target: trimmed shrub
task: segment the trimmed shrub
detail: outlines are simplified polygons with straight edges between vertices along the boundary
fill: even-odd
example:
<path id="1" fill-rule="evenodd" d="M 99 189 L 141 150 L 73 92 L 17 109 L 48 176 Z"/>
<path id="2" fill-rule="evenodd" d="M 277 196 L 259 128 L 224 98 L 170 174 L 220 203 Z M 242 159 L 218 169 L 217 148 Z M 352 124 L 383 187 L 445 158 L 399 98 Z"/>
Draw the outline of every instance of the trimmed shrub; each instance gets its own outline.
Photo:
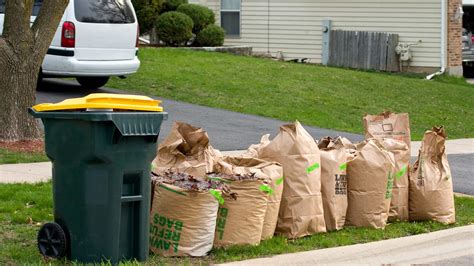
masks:
<path id="1" fill-rule="evenodd" d="M 170 11 L 162 14 L 158 18 L 156 25 L 157 37 L 167 45 L 170 46 L 178 46 L 183 45 L 192 38 L 193 21 L 190 17 L 185 14 L 178 12 L 174 11 Z"/>
<path id="2" fill-rule="evenodd" d="M 165 0 L 163 6 L 161 10 L 161 13 L 163 13 L 171 11 L 176 11 L 179 6 L 183 4 L 187 4 L 188 2 L 188 0 Z"/>
<path id="3" fill-rule="evenodd" d="M 159 13 L 162 8 L 163 0 L 132 0 L 132 3 L 135 9 L 139 24 L 141 33 L 147 33 L 151 31 L 156 22 L 156 18 L 157 18 Z"/>
<path id="4" fill-rule="evenodd" d="M 216 25 L 212 24 L 205 27 L 202 31 L 198 33 L 195 41 L 196 41 L 197 45 L 202 46 L 222 46 L 224 42 L 225 32 L 222 28 Z"/>
<path id="5" fill-rule="evenodd" d="M 215 23 L 215 16 L 213 11 L 207 7 L 195 4 L 181 4 L 177 9 L 177 11 L 185 14 L 189 16 L 193 21 L 194 25 L 193 29 L 193 33 L 198 33 L 207 26 Z"/>

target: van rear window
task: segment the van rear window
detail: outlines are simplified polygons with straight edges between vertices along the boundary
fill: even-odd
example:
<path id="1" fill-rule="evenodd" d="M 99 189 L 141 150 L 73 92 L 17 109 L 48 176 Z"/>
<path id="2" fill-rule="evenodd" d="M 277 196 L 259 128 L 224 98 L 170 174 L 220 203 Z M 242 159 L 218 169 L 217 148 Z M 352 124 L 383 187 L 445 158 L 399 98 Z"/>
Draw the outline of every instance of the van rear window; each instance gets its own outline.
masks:
<path id="1" fill-rule="evenodd" d="M 131 5 L 131 3 L 127 0 L 77 0 L 79 1 L 74 1 L 75 15 L 77 21 L 87 23 L 98 23 L 119 24 L 134 23 L 135 19 Z"/>

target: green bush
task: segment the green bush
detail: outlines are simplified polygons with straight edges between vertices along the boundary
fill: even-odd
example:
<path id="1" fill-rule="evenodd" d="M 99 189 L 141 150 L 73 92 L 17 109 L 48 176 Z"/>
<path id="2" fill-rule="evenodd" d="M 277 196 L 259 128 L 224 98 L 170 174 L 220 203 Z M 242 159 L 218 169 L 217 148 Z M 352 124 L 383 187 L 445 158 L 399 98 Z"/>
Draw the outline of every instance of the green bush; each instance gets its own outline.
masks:
<path id="1" fill-rule="evenodd" d="M 222 46 L 224 42 L 224 38 L 225 34 L 224 30 L 220 27 L 216 25 L 212 24 L 205 27 L 202 31 L 198 33 L 195 41 L 197 45 L 202 46 Z"/>
<path id="2" fill-rule="evenodd" d="M 162 14 L 158 18 L 156 25 L 157 37 L 167 45 L 170 46 L 178 46 L 186 44 L 186 42 L 192 38 L 193 21 L 190 17 L 185 14 L 178 12 L 174 11 L 170 11 Z"/>
<path id="3" fill-rule="evenodd" d="M 187 4 L 188 2 L 188 0 L 165 0 L 163 6 L 161 10 L 161 13 L 163 13 L 171 11 L 176 11 L 179 6 L 183 4 Z"/>
<path id="4" fill-rule="evenodd" d="M 177 11 L 183 13 L 187 15 L 193 20 L 194 24 L 193 32 L 197 34 L 198 33 L 207 26 L 215 23 L 215 16 L 213 11 L 207 7 L 195 4 L 181 4 L 177 9 Z"/>
<path id="5" fill-rule="evenodd" d="M 156 19 L 163 5 L 163 0 L 132 0 L 132 3 L 136 12 L 140 28 L 140 33 L 148 33 L 153 27 L 156 22 Z"/>

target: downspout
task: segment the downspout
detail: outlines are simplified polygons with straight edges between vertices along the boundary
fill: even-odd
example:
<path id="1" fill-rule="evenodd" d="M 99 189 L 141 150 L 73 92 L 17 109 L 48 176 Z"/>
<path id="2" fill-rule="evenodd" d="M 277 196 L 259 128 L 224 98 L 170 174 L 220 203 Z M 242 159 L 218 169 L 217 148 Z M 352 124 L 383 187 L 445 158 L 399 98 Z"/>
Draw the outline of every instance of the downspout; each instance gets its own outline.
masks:
<path id="1" fill-rule="evenodd" d="M 426 77 L 427 80 L 431 80 L 433 77 L 444 74 L 446 69 L 446 44 L 447 34 L 446 30 L 447 18 L 446 4 L 446 0 L 441 0 L 441 21 L 442 19 L 441 28 L 441 68 L 438 72 L 431 74 L 427 76 Z"/>

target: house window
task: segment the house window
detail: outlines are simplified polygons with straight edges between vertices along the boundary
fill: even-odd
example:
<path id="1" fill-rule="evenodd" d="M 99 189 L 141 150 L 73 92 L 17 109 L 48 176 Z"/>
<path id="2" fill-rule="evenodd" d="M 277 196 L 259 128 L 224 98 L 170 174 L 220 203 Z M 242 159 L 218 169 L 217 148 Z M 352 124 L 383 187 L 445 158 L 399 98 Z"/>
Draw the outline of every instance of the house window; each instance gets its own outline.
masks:
<path id="1" fill-rule="evenodd" d="M 240 36 L 240 18 L 241 4 L 241 0 L 221 0 L 221 26 L 225 31 L 227 36 L 236 37 Z"/>

